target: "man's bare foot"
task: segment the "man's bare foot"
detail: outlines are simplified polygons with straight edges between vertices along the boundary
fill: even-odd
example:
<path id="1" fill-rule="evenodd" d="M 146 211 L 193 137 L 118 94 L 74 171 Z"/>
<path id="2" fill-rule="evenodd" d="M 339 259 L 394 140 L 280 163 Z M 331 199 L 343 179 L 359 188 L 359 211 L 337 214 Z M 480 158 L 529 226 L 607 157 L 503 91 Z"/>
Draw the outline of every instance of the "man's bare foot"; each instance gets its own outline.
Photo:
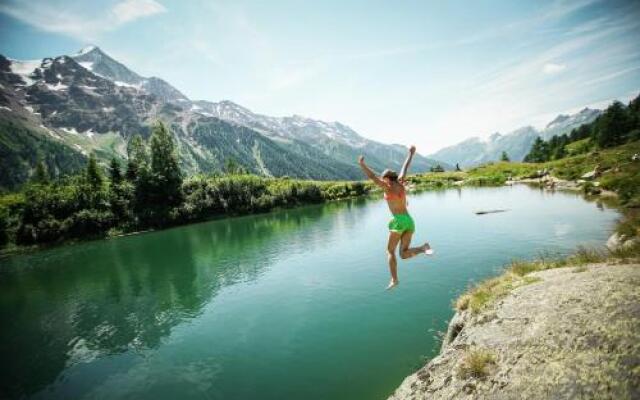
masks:
<path id="1" fill-rule="evenodd" d="M 431 248 L 428 242 L 425 242 L 425 243 L 422 247 L 424 254 L 429 255 L 431 255 L 435 252 Z"/>
<path id="2" fill-rule="evenodd" d="M 399 281 L 395 280 L 392 279 L 386 289 L 387 290 L 393 289 L 395 287 L 399 284 Z"/>

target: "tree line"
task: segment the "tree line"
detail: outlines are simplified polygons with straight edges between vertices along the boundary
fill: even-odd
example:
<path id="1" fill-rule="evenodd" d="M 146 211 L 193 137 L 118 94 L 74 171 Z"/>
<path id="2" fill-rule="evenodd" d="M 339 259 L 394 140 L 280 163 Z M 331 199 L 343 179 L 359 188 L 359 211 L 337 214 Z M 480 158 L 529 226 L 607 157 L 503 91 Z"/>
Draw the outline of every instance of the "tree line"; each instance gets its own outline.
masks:
<path id="1" fill-rule="evenodd" d="M 616 146 L 633 141 L 640 140 L 640 94 L 626 106 L 619 101 L 615 101 L 599 116 L 592 122 L 573 129 L 569 134 L 555 135 L 546 141 L 539 137 L 534 142 L 524 161 L 538 163 L 561 159 L 569 155 L 568 145 L 580 141 L 585 142 L 574 151 L 579 153 L 588 151 L 595 147 L 603 149 Z"/>
<path id="2" fill-rule="evenodd" d="M 113 157 L 105 172 L 99 165 L 94 154 L 90 154 L 83 173 L 51 180 L 44 164 L 39 161 L 32 175 L 31 181 L 18 192 L 0 197 L 0 246 L 12 243 L 23 245 L 57 242 L 77 238 L 102 237 L 121 233 L 160 228 L 208 219 L 220 215 L 253 213 L 300 204 L 314 203 L 362 195 L 369 191 L 370 185 L 360 182 L 332 182 L 300 181 L 287 178 L 270 178 L 246 174 L 246 169 L 232 159 L 226 160 L 224 175 L 198 175 L 185 179 L 180 169 L 173 136 L 163 123 L 156 123 L 147 142 L 141 136 L 135 136 L 130 140 L 127 151 L 128 155 L 125 166 Z"/>

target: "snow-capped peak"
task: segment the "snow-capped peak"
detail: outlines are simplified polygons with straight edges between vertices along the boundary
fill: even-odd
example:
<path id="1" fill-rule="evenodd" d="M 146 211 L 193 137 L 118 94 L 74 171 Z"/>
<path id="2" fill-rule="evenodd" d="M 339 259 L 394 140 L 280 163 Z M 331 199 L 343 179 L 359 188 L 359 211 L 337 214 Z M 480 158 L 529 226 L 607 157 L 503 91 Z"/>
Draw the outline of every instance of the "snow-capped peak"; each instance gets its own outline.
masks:
<path id="1" fill-rule="evenodd" d="M 93 45 L 88 45 L 84 47 L 73 56 L 80 56 L 88 53 L 92 51 L 97 49 L 97 46 Z"/>
<path id="2" fill-rule="evenodd" d="M 586 107 L 577 113 L 569 115 L 563 114 L 558 115 L 557 117 L 546 126 L 545 130 L 561 129 L 567 126 L 589 122 L 595 118 L 596 116 L 600 114 L 600 110 L 592 109 Z"/>
<path id="3" fill-rule="evenodd" d="M 569 115 L 560 114 L 546 126 L 546 128 L 550 128 L 561 123 L 562 123 L 571 118 Z"/>

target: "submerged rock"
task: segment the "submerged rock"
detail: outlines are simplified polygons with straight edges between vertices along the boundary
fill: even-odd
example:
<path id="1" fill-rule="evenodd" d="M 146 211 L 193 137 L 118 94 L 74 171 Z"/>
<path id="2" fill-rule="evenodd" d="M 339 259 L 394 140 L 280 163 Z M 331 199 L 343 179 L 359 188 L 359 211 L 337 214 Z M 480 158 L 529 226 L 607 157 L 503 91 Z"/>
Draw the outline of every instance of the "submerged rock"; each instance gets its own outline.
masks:
<path id="1" fill-rule="evenodd" d="M 532 283 L 518 288 L 502 299 L 477 314 L 467 311 L 457 313 L 451 321 L 440 355 L 402 382 L 390 399 L 559 399 L 582 398 L 631 399 L 640 398 L 640 292 L 640 265 L 620 265 L 594 264 L 586 267 L 568 267 L 538 272 L 530 274 Z M 463 365 L 478 348 L 490 356 L 485 357 L 481 372 L 475 375 L 464 374 Z"/>

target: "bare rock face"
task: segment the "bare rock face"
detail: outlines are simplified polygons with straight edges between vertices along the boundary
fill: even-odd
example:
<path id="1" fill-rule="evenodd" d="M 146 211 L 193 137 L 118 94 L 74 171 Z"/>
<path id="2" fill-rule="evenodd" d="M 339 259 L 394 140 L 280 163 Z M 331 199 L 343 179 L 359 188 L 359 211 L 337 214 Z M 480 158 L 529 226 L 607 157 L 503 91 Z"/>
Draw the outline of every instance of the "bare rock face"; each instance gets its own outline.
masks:
<path id="1" fill-rule="evenodd" d="M 450 324 L 441 353 L 413 375 L 406 378 L 390 399 L 599 399 L 640 399 L 640 265 L 619 265 L 595 264 L 585 267 L 569 267 L 532 273 L 538 281 L 516 289 L 500 301 L 477 314 L 466 311 L 455 315 Z M 492 355 L 482 374 L 474 375 L 462 374 L 463 364 L 475 348 Z"/>

